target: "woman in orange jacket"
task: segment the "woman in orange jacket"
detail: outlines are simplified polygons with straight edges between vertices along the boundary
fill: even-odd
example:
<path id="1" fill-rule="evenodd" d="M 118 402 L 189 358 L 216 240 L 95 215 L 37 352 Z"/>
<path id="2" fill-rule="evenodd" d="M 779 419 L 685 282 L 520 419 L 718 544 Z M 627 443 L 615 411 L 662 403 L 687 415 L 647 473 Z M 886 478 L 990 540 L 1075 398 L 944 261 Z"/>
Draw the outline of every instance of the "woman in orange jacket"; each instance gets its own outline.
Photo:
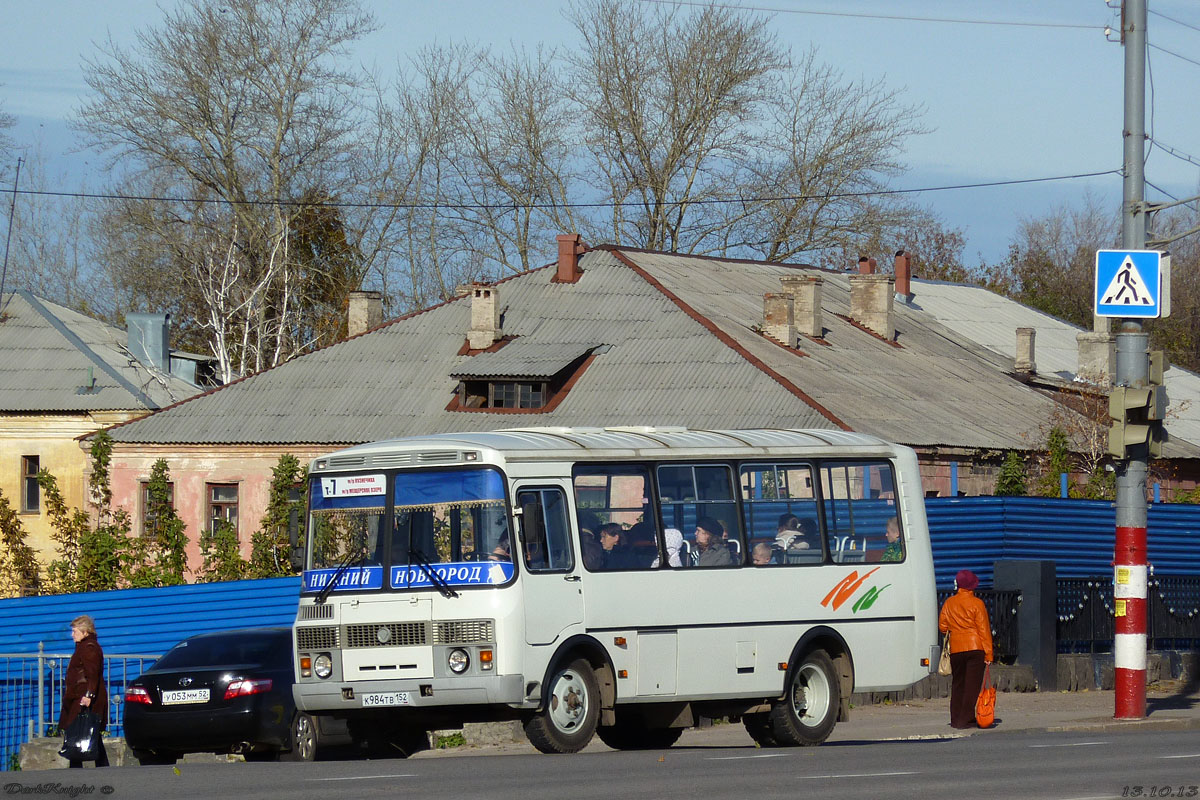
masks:
<path id="1" fill-rule="evenodd" d="M 960 570 L 955 578 L 957 592 L 944 603 L 939 616 L 939 630 L 949 634 L 952 675 L 950 710 L 952 728 L 967 728 L 974 724 L 974 707 L 982 686 L 985 666 L 993 661 L 993 644 L 989 617 L 983 602 L 973 594 L 979 583 L 977 575 L 968 570 Z"/>

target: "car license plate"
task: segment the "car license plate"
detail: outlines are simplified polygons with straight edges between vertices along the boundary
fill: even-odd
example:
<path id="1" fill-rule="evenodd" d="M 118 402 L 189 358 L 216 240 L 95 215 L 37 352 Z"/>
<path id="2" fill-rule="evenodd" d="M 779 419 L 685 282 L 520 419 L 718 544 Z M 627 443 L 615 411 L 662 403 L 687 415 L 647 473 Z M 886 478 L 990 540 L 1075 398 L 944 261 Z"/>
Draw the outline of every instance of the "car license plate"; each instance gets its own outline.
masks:
<path id="1" fill-rule="evenodd" d="M 162 701 L 164 705 L 203 703 L 208 702 L 210 697 L 209 689 L 173 690 L 162 691 Z"/>
<path id="2" fill-rule="evenodd" d="M 363 707 L 388 706 L 410 705 L 410 699 L 409 692 L 386 692 L 384 693 L 368 693 L 361 695 L 361 702 Z"/>

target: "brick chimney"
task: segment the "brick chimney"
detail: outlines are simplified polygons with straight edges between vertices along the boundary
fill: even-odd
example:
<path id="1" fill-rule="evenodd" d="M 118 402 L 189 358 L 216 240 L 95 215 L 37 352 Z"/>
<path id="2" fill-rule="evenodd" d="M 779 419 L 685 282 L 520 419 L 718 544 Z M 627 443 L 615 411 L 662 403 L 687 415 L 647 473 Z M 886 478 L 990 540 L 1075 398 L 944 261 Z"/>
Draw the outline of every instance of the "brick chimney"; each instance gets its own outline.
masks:
<path id="1" fill-rule="evenodd" d="M 497 291 L 495 287 L 476 285 L 471 288 L 471 319 L 467 337 L 469 346 L 473 350 L 482 350 L 488 348 L 502 337 Z"/>
<path id="2" fill-rule="evenodd" d="M 347 330 L 348 337 L 353 337 L 379 325 L 382 321 L 382 294 L 377 291 L 354 291 L 349 294 Z"/>
<path id="3" fill-rule="evenodd" d="M 556 237 L 558 248 L 558 257 L 556 273 L 551 282 L 562 283 L 574 283 L 578 281 L 583 272 L 578 265 L 579 256 L 587 250 L 587 246 L 582 240 L 580 234 L 561 234 Z"/>
<path id="4" fill-rule="evenodd" d="M 1077 378 L 1086 381 L 1104 386 L 1111 385 L 1115 360 L 1115 340 L 1111 334 L 1096 332 L 1081 332 L 1077 334 L 1078 358 Z"/>
<path id="5" fill-rule="evenodd" d="M 892 316 L 894 297 L 894 277 L 890 275 L 868 274 L 849 275 L 851 296 L 850 317 L 860 325 L 890 342 L 894 337 L 894 328 Z"/>
<path id="6" fill-rule="evenodd" d="M 911 281 L 912 275 L 911 256 L 903 250 L 896 252 L 894 265 L 895 285 L 895 291 L 897 298 L 906 303 L 912 298 Z"/>
<path id="7" fill-rule="evenodd" d="M 864 256 L 860 256 L 857 265 L 857 270 L 858 274 L 874 274 L 876 270 L 876 263 L 875 259 Z"/>
<path id="8" fill-rule="evenodd" d="M 765 334 L 788 347 L 794 347 L 796 343 L 796 332 L 793 322 L 793 313 L 791 299 L 786 293 L 765 293 L 764 298 L 764 318 L 763 329 Z"/>
<path id="9" fill-rule="evenodd" d="M 791 298 L 792 318 L 797 333 L 814 338 L 823 338 L 823 324 L 821 308 L 823 277 L 819 275 L 804 275 L 797 277 L 786 277 L 781 279 L 784 292 Z"/>
<path id="10" fill-rule="evenodd" d="M 1036 329 L 1027 327 L 1016 328 L 1016 346 L 1014 364 L 1015 372 L 1030 375 L 1036 373 L 1035 352 Z"/>

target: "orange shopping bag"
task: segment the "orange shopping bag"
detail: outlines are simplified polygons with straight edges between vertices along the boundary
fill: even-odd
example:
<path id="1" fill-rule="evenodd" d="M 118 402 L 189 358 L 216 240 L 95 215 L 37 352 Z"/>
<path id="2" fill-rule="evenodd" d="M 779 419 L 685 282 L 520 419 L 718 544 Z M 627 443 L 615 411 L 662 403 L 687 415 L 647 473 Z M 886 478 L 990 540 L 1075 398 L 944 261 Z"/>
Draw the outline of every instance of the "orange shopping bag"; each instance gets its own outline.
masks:
<path id="1" fill-rule="evenodd" d="M 985 669 L 985 675 L 983 681 L 983 686 L 978 697 L 975 709 L 975 720 L 979 728 L 988 728 L 994 725 L 996 696 L 996 688 L 990 684 L 990 664 Z"/>

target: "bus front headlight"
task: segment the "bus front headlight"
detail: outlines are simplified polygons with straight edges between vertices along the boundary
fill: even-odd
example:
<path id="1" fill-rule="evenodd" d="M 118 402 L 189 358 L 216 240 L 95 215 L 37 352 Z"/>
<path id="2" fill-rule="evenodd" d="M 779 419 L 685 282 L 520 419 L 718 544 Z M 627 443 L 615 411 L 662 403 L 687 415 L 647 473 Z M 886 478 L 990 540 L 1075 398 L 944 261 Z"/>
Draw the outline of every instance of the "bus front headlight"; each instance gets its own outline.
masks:
<path id="1" fill-rule="evenodd" d="M 456 674 L 461 674 L 467 670 L 470 664 L 470 659 L 466 651 L 462 649 L 453 649 L 448 656 L 448 666 L 451 671 Z"/>
<path id="2" fill-rule="evenodd" d="M 317 655 L 313 662 L 313 669 L 317 677 L 324 679 L 329 678 L 332 673 L 332 660 L 330 655 L 326 653 L 322 653 Z"/>

